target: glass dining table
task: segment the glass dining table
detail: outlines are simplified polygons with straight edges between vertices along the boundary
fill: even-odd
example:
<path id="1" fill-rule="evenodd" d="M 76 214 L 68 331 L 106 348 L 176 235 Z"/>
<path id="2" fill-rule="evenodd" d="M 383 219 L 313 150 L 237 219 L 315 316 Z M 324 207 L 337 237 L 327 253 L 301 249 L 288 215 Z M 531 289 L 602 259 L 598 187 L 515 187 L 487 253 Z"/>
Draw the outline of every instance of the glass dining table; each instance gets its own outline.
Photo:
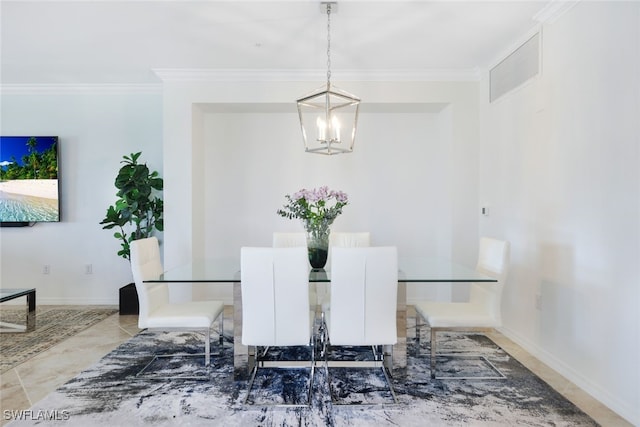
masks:
<path id="1" fill-rule="evenodd" d="M 397 369 L 401 369 L 407 366 L 407 283 L 426 284 L 434 283 L 497 282 L 497 280 L 462 265 L 446 260 L 421 257 L 398 257 L 397 331 L 398 339 L 394 346 L 385 348 L 385 356 L 386 366 L 390 373 Z M 245 378 L 255 364 L 255 356 L 248 347 L 242 345 L 242 311 L 240 258 L 219 258 L 217 259 L 198 260 L 183 266 L 168 270 L 157 279 L 144 281 L 150 283 L 213 283 L 233 285 L 233 322 L 234 378 Z M 327 269 L 311 270 L 309 276 L 309 285 L 326 287 L 331 280 L 331 270 Z M 321 307 L 317 307 L 318 313 Z"/>

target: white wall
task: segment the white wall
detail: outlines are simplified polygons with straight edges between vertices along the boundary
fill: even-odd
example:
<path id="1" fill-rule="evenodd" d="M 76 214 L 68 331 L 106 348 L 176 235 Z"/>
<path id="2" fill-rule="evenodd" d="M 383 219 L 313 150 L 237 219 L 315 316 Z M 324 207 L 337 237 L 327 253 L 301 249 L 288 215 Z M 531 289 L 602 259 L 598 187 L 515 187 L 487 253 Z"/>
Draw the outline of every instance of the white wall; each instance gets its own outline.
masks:
<path id="1" fill-rule="evenodd" d="M 374 244 L 396 244 L 405 255 L 439 256 L 474 266 L 477 255 L 477 164 L 477 83 L 382 83 L 350 82 L 341 85 L 364 98 L 354 153 L 329 157 L 304 153 L 294 99 L 314 85 L 297 82 L 223 82 L 166 82 L 165 86 L 165 174 L 168 182 L 165 188 L 165 267 L 170 268 L 195 258 L 236 255 L 242 245 L 270 245 L 273 231 L 302 230 L 301 225 L 281 218 L 274 213 L 285 201 L 284 196 L 304 187 L 328 186 L 348 192 L 352 202 L 334 224 L 333 230 L 370 230 Z M 187 298 L 190 290 L 183 285 L 172 294 L 177 299 Z M 409 289 L 409 300 L 414 299 L 420 291 Z"/>
<path id="2" fill-rule="evenodd" d="M 640 426 L 640 266 L 640 2 L 582 2 L 543 30 L 542 76 L 489 105 L 486 79 L 483 84 L 481 125 L 480 200 L 491 205 L 491 214 L 480 221 L 480 233 L 502 237 L 512 242 L 512 264 L 503 304 L 504 332 L 531 352 L 635 424 Z M 540 309 L 535 303 L 539 294 Z"/>
<path id="3" fill-rule="evenodd" d="M 282 218 L 275 213 L 285 202 L 284 194 L 292 194 L 302 188 L 312 188 L 326 185 L 333 189 L 344 191 L 349 195 L 350 203 L 331 228 L 336 231 L 371 231 L 373 245 L 397 245 L 401 256 L 422 256 L 451 258 L 451 218 L 450 167 L 452 160 L 450 120 L 442 120 L 451 114 L 448 110 L 437 112 L 361 113 L 357 148 L 353 153 L 331 157 L 305 153 L 302 146 L 297 113 L 249 113 L 237 114 L 219 113 L 207 114 L 204 121 L 205 173 L 206 191 L 203 195 L 206 221 L 204 227 L 205 257 L 237 257 L 241 246 L 271 246 L 273 231 L 304 231 L 301 221 Z M 427 294 L 428 285 L 409 290 L 410 298 Z"/>
<path id="4" fill-rule="evenodd" d="M 289 105 L 318 82 L 165 82 L 164 94 L 83 93 L 67 94 L 2 94 L 2 134 L 54 134 L 60 136 L 63 222 L 56 224 L 40 224 L 28 229 L 0 229 L 1 286 L 36 286 L 40 303 L 117 303 L 117 289 L 131 280 L 128 264 L 115 255 L 119 243 L 97 224 L 114 198 L 113 180 L 122 155 L 141 150 L 151 167 L 162 172 L 166 181 L 165 267 L 170 267 L 244 243 L 269 244 L 271 231 L 298 227 L 274 215 L 285 194 L 303 186 L 326 184 L 349 191 L 353 202 L 334 226 L 343 230 L 366 224 L 377 242 L 387 243 L 402 235 L 402 250 L 451 255 L 453 259 L 473 266 L 479 234 L 501 237 L 512 242 L 512 265 L 503 305 L 504 333 L 635 424 L 640 424 L 639 317 L 640 201 L 639 108 L 640 84 L 640 4 L 632 2 L 581 2 L 556 22 L 544 25 L 543 76 L 490 105 L 484 80 L 479 99 L 477 83 L 379 82 L 349 82 L 339 85 L 361 96 L 364 103 L 390 106 L 384 113 L 363 113 L 356 150 L 350 157 L 303 157 L 295 114 L 242 112 L 230 114 L 210 110 L 208 106 Z M 385 223 L 381 214 L 366 211 L 378 189 L 399 187 L 404 182 L 425 184 L 415 191 L 425 216 L 414 214 L 414 200 L 405 193 L 393 193 L 395 208 L 383 207 L 391 220 L 413 216 L 417 233 L 411 236 L 405 224 Z M 426 161 L 416 176 L 405 167 L 406 158 L 389 155 L 388 164 L 372 148 L 399 145 Z M 250 167 L 265 167 L 253 150 L 270 159 L 285 159 L 291 164 L 278 167 L 258 192 Z M 447 105 L 443 110 L 398 116 L 391 111 L 397 105 L 436 105 Z M 226 238 L 217 220 L 233 221 L 233 233 Z M 260 145 L 255 128 L 270 127 L 264 147 Z M 218 195 L 236 195 L 232 206 L 221 204 Z M 491 216 L 479 218 L 478 207 L 487 202 Z M 214 148 L 226 142 L 225 156 L 218 157 Z M 85 264 L 93 264 L 94 275 L 85 275 Z M 41 273 L 45 263 L 52 267 L 49 276 Z M 542 303 L 539 311 L 534 304 L 538 294 Z M 283 144 L 272 152 L 265 148 Z"/>
<path id="5" fill-rule="evenodd" d="M 40 304 L 116 304 L 118 288 L 132 280 L 127 262 L 115 255 L 119 243 L 98 224 L 115 198 L 113 183 L 122 155 L 141 150 L 145 160 L 165 177 L 165 210 L 167 230 L 164 234 L 166 268 L 212 253 L 206 222 L 217 217 L 204 206 L 212 200 L 206 184 L 212 173 L 206 164 L 206 140 L 216 136 L 216 131 L 207 130 L 216 118 L 202 105 L 273 104 L 294 106 L 291 100 L 308 91 L 315 83 L 260 82 L 251 84 L 166 84 L 165 95 L 122 91 L 103 87 L 30 88 L 2 92 L 2 134 L 54 134 L 60 136 L 62 222 L 17 229 L 3 228 L 0 233 L 2 287 L 36 287 Z M 388 204 L 375 209 L 390 216 L 386 224 L 381 215 L 368 216 L 367 223 L 379 243 L 398 241 L 392 234 L 403 233 L 404 248 L 442 255 L 473 266 L 477 248 L 477 180 L 465 178 L 465 173 L 477 174 L 477 83 L 376 84 L 352 82 L 347 86 L 379 108 L 363 113 L 358 142 L 359 150 L 351 156 L 326 158 L 303 154 L 295 113 L 280 114 L 275 128 L 284 131 L 274 139 L 284 145 L 281 154 L 293 161 L 302 158 L 316 165 L 279 178 L 280 186 L 271 190 L 271 206 L 264 212 L 271 222 L 251 236 L 269 242 L 273 229 L 297 226 L 275 215 L 275 210 L 283 203 L 285 194 L 301 186 L 326 184 L 351 192 L 353 204 L 336 223 L 336 227 L 352 227 L 379 189 L 392 191 Z M 241 142 L 250 135 L 253 121 L 265 118 L 243 113 L 235 115 L 248 133 L 237 135 Z M 228 162 L 224 171 L 218 171 L 215 179 L 228 181 L 225 174 L 243 170 L 244 158 L 235 163 Z M 419 216 L 414 236 L 405 225 L 409 223 L 392 220 L 410 215 Z M 417 214 L 405 182 L 413 184 L 422 213 Z M 383 155 L 373 149 L 388 149 L 393 165 L 380 165 Z M 402 153 L 413 150 L 414 167 L 410 169 Z M 42 275 L 43 265 L 50 265 L 50 275 Z M 85 274 L 86 264 L 92 264 L 93 274 Z M 361 170 L 343 171 L 351 163 Z M 346 179 L 353 188 L 357 191 L 341 186 Z M 322 165 L 329 161 L 334 165 L 330 170 Z M 414 134 L 422 135 L 422 140 L 412 138 Z M 455 152 L 464 154 L 454 161 Z M 455 229 L 450 225 L 459 217 Z"/>
<path id="6" fill-rule="evenodd" d="M 279 217 L 275 212 L 285 204 L 284 195 L 293 193 L 304 187 L 311 188 L 327 185 L 333 189 L 345 191 L 349 195 L 350 203 L 331 228 L 337 231 L 372 231 L 372 245 L 397 245 L 401 255 L 450 256 L 451 227 L 448 165 L 452 162 L 449 149 L 450 138 L 442 138 L 438 113 L 361 114 L 357 149 L 351 154 L 332 157 L 304 153 L 302 145 L 297 114 L 250 114 L 212 114 L 207 117 L 205 134 L 207 191 L 204 195 L 207 215 L 205 234 L 207 256 L 238 256 L 238 248 L 244 245 L 271 245 L 273 231 L 304 231 L 301 221 Z"/>
<path id="7" fill-rule="evenodd" d="M 62 222 L 58 223 L 39 223 L 32 227 L 0 229 L 1 286 L 5 288 L 16 287 L 36 287 L 38 304 L 118 304 L 118 288 L 132 281 L 128 262 L 116 255 L 119 245 L 111 231 L 103 230 L 99 223 L 104 217 L 107 207 L 114 202 L 116 189 L 113 185 L 123 155 L 143 151 L 143 159 L 151 168 L 162 172 L 162 103 L 160 94 L 128 93 L 111 88 L 85 89 L 68 94 L 36 88 L 21 94 L 14 91 L 2 94 L 1 131 L 2 135 L 59 135 Z M 86 264 L 92 264 L 93 274 L 85 274 Z M 43 274 L 43 265 L 50 265 L 50 275 Z"/>

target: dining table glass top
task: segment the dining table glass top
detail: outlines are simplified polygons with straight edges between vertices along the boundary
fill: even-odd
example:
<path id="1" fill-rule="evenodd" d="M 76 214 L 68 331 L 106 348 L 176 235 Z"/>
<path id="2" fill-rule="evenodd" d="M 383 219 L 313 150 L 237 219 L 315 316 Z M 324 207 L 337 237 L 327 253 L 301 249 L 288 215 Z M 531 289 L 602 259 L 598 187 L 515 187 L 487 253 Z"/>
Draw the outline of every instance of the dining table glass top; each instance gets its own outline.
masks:
<path id="1" fill-rule="evenodd" d="M 421 257 L 398 257 L 398 280 L 402 282 L 495 282 L 498 281 L 473 269 L 447 260 Z M 146 282 L 222 282 L 227 283 L 240 282 L 241 277 L 240 270 L 240 258 L 218 258 L 217 259 L 197 260 L 186 265 L 170 269 L 163 273 L 158 279 L 146 280 Z M 324 269 L 310 271 L 309 282 L 331 282 L 331 272 L 329 266 Z"/>

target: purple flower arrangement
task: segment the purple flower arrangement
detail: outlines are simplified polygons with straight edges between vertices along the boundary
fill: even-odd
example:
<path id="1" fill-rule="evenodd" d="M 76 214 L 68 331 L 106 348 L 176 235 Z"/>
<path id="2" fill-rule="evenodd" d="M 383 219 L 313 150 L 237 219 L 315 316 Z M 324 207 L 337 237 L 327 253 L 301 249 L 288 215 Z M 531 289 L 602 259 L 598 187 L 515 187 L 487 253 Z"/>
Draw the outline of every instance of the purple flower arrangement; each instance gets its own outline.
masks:
<path id="1" fill-rule="evenodd" d="M 312 190 L 302 189 L 292 195 L 286 195 L 287 202 L 283 207 L 277 211 L 278 215 L 290 219 L 296 218 L 302 220 L 306 231 L 310 233 L 328 233 L 328 228 L 342 211 L 343 207 L 348 204 L 348 198 L 347 194 L 341 191 L 330 190 L 326 185 Z"/>

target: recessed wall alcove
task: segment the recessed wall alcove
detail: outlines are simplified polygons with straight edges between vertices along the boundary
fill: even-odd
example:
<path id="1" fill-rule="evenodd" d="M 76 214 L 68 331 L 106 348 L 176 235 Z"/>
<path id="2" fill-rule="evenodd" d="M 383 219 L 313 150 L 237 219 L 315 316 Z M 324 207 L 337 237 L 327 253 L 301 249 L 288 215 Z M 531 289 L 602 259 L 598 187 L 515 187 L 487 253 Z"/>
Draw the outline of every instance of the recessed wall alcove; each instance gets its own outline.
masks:
<path id="1" fill-rule="evenodd" d="M 334 230 L 372 231 L 373 244 L 396 244 L 405 255 L 441 255 L 449 253 L 450 217 L 449 165 L 451 161 L 451 134 L 450 121 L 444 105 L 396 106 L 373 105 L 363 109 L 360 116 L 356 148 L 353 153 L 331 156 L 304 153 L 295 106 L 283 105 L 246 105 L 225 109 L 224 105 L 203 105 L 202 135 L 206 189 L 202 195 L 205 223 L 202 231 L 205 238 L 204 257 L 237 255 L 234 249 L 244 245 L 271 245 L 272 231 L 303 231 L 301 222 L 278 217 L 275 212 L 285 201 L 284 196 L 305 187 L 310 188 L 324 185 L 347 192 L 351 202 L 333 225 Z"/>
<path id="2" fill-rule="evenodd" d="M 451 258 L 452 220 L 451 178 L 453 159 L 451 110 L 447 104 L 363 104 L 360 114 L 356 147 L 353 153 L 331 156 L 305 153 L 295 104 L 241 104 L 201 103 L 194 105 L 194 145 L 199 147 L 202 187 L 202 194 L 194 194 L 195 217 L 204 218 L 200 227 L 193 234 L 202 237 L 202 257 L 233 257 L 241 246 L 270 246 L 273 231 L 304 231 L 301 222 L 280 217 L 275 212 L 285 201 L 284 196 L 303 188 L 312 188 L 324 185 L 344 191 L 349 195 L 350 203 L 331 228 L 338 231 L 371 231 L 374 245 L 397 245 L 401 254 Z M 409 290 L 411 299 L 416 292 L 432 295 L 439 289 L 434 286 L 429 289 Z M 213 285 L 205 293 L 221 296 Z M 221 297 L 231 299 L 228 288 Z"/>
<path id="3" fill-rule="evenodd" d="M 285 196 L 300 189 L 325 185 L 346 192 L 351 202 L 332 226 L 337 231 L 370 230 L 374 245 L 397 245 L 401 256 L 418 255 L 451 259 L 472 265 L 477 255 L 477 213 L 478 111 L 477 82 L 349 82 L 348 87 L 362 98 L 354 153 L 331 156 L 305 153 L 295 101 L 296 95 L 308 90 L 306 82 L 192 82 L 166 81 L 163 95 L 165 203 L 164 259 L 166 268 L 173 268 L 195 259 L 238 255 L 239 247 L 271 245 L 273 231 L 304 231 L 300 222 L 279 217 L 276 212 L 285 202 Z M 446 299 L 452 295 L 449 288 L 441 292 L 433 285 L 419 292 L 435 292 Z M 173 289 L 172 299 L 191 298 L 190 291 Z M 409 288 L 409 301 L 418 295 Z M 230 289 L 223 298 L 231 302 Z"/>

